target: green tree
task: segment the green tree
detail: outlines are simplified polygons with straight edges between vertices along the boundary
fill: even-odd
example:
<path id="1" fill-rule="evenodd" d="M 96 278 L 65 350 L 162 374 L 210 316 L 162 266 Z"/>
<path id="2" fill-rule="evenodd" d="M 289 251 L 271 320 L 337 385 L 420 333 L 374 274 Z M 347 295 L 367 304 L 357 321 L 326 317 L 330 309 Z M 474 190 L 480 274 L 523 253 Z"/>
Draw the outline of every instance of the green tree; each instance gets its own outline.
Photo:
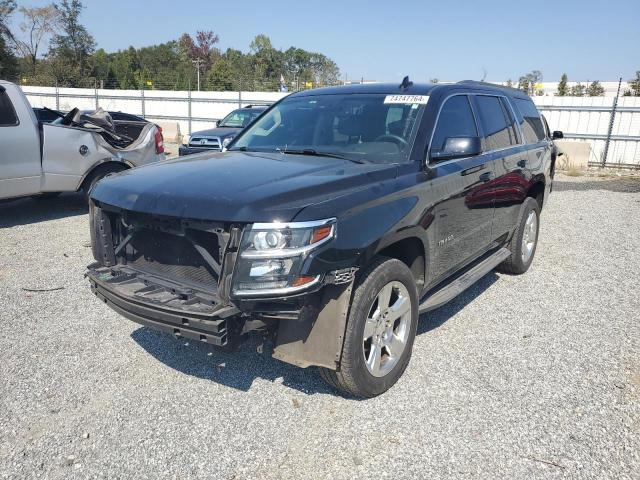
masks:
<path id="1" fill-rule="evenodd" d="M 569 95 L 571 96 L 575 96 L 580 97 L 584 96 L 586 92 L 586 87 L 579 82 L 577 84 L 571 87 Z"/>
<path id="2" fill-rule="evenodd" d="M 18 63 L 16 58 L 10 45 L 13 39 L 12 33 L 9 27 L 9 22 L 12 15 L 16 8 L 16 4 L 15 0 L 0 0 L 0 77 L 13 79 L 18 73 Z"/>
<path id="3" fill-rule="evenodd" d="M 563 72 L 563 74 L 557 88 L 557 96 L 565 96 L 569 95 L 568 78 L 567 74 Z"/>
<path id="4" fill-rule="evenodd" d="M 92 70 L 91 55 L 95 49 L 95 41 L 78 19 L 84 6 L 80 0 L 63 0 L 54 6 L 59 14 L 61 34 L 55 35 L 51 42 L 51 48 L 48 56 L 50 60 L 51 70 L 58 81 L 71 86 L 82 86 L 86 81 Z"/>
<path id="5" fill-rule="evenodd" d="M 635 96 L 640 96 L 640 70 L 636 71 L 636 75 L 635 78 L 629 81 L 629 86 L 634 97 Z"/>
<path id="6" fill-rule="evenodd" d="M 0 78 L 6 78 L 4 79 L 14 80 L 19 74 L 19 69 L 17 60 L 11 49 L 7 46 L 4 38 L 0 35 Z"/>
<path id="7" fill-rule="evenodd" d="M 600 82 L 596 80 L 591 83 L 586 89 L 586 95 L 589 96 L 593 97 L 598 96 L 603 96 L 605 91 Z"/>
<path id="8" fill-rule="evenodd" d="M 536 85 L 541 82 L 543 78 L 542 73 L 538 70 L 533 70 L 533 71 L 524 75 L 519 78 L 518 84 L 518 88 L 523 91 L 529 95 L 533 95 L 535 93 Z"/>
<path id="9" fill-rule="evenodd" d="M 46 46 L 50 38 L 57 30 L 59 22 L 59 13 L 55 6 L 52 4 L 42 7 L 20 7 L 19 11 L 22 15 L 23 19 L 20 25 L 21 36 L 15 36 L 14 41 L 15 48 L 20 55 L 28 59 L 30 66 L 30 73 L 35 76 L 38 59 L 38 55 L 41 51 L 42 47 Z"/>

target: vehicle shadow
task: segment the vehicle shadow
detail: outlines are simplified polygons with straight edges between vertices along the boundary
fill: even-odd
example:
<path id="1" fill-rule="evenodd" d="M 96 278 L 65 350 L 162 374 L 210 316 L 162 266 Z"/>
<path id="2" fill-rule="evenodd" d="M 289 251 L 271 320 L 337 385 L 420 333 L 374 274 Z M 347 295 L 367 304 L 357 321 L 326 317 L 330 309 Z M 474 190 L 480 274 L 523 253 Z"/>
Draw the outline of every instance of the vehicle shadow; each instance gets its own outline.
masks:
<path id="1" fill-rule="evenodd" d="M 74 216 L 81 215 L 88 213 L 88 207 L 82 195 L 77 193 L 71 193 L 69 194 L 64 194 L 54 198 L 28 198 L 13 200 L 8 200 L 0 202 L 0 228 L 5 228 Z"/>
<path id="2" fill-rule="evenodd" d="M 320 394 L 334 394 L 338 393 L 322 381 L 313 368 L 302 369 L 271 358 L 271 345 L 265 341 L 262 354 L 257 351 L 262 344 L 262 339 L 253 335 L 234 352 L 226 352 L 205 344 L 175 339 L 173 336 L 142 326 L 131 334 L 132 339 L 156 359 L 171 368 L 184 374 L 212 381 L 222 385 L 243 391 L 248 391 L 256 379 L 278 382 L 307 395 Z M 500 278 L 493 272 L 484 277 L 478 282 L 449 303 L 420 317 L 417 334 L 424 334 L 439 327 L 473 301 Z"/>
<path id="3" fill-rule="evenodd" d="M 417 335 L 427 333 L 439 327 L 473 301 L 481 295 L 497 281 L 499 277 L 495 272 L 491 272 L 483 277 L 469 288 L 448 303 L 436 309 L 421 315 L 418 324 Z"/>

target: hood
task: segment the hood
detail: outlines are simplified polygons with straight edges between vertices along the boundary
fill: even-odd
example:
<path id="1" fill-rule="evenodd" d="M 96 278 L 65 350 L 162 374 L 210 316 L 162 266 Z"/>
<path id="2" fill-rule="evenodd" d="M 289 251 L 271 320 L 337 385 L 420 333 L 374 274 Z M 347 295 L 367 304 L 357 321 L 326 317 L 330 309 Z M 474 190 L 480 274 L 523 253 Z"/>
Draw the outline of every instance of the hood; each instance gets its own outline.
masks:
<path id="1" fill-rule="evenodd" d="M 158 163 L 109 176 L 96 184 L 91 193 L 92 199 L 123 209 L 145 213 L 195 219 L 240 222 L 291 221 L 302 208 L 359 190 L 369 188 L 373 184 L 396 176 L 396 165 L 376 164 L 359 164 L 339 159 L 275 153 L 232 152 L 206 153 Z"/>
<path id="2" fill-rule="evenodd" d="M 237 128 L 218 127 L 210 129 L 203 130 L 190 134 L 190 138 L 203 137 L 217 137 L 224 138 L 228 136 L 234 136 L 240 132 L 243 128 Z"/>

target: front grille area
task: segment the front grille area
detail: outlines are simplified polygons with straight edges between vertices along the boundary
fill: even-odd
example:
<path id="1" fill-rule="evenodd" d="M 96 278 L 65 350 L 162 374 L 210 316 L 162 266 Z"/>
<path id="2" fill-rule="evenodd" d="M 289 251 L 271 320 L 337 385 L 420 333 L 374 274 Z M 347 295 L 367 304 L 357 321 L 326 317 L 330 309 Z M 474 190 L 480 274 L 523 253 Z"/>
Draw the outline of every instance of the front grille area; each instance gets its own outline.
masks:
<path id="1" fill-rule="evenodd" d="M 186 282 L 208 287 L 217 286 L 218 276 L 214 269 L 207 263 L 190 240 L 195 236 L 193 232 L 186 231 L 185 236 L 179 236 L 160 231 L 145 229 L 141 229 L 134 234 L 127 247 L 125 258 L 127 264 L 139 270 L 177 281 Z M 204 240 L 202 247 L 215 259 L 220 259 L 217 235 L 203 233 L 202 238 L 195 241 Z"/>
<path id="2" fill-rule="evenodd" d="M 221 142 L 219 137 L 194 137 L 190 139 L 189 144 L 190 147 L 199 148 L 214 149 L 221 150 Z"/>
<path id="3" fill-rule="evenodd" d="M 93 256 L 104 266 L 122 267 L 200 291 L 212 292 L 218 289 L 223 271 L 223 259 L 232 231 L 235 245 L 239 240 L 241 227 L 215 222 L 145 214 L 112 208 L 106 205 L 96 206 L 92 204 L 92 239 L 95 247 Z"/>

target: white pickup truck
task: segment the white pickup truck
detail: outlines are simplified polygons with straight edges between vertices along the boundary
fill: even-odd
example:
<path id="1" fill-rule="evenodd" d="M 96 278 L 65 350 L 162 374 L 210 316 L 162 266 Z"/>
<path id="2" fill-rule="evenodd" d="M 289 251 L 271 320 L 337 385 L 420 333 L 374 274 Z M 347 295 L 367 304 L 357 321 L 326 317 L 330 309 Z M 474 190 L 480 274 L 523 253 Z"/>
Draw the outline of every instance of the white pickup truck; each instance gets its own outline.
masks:
<path id="1" fill-rule="evenodd" d="M 92 114 L 87 114 L 75 109 L 66 114 L 59 114 L 60 119 L 52 124 L 39 123 L 30 104 L 21 89 L 12 83 L 0 80 L 0 200 L 29 196 L 51 196 L 61 192 L 83 191 L 86 195 L 95 183 L 107 174 L 165 159 L 162 130 L 152 123 L 142 121 L 135 131 L 137 138 L 131 138 L 118 132 L 112 120 L 106 112 L 99 110 Z"/>

